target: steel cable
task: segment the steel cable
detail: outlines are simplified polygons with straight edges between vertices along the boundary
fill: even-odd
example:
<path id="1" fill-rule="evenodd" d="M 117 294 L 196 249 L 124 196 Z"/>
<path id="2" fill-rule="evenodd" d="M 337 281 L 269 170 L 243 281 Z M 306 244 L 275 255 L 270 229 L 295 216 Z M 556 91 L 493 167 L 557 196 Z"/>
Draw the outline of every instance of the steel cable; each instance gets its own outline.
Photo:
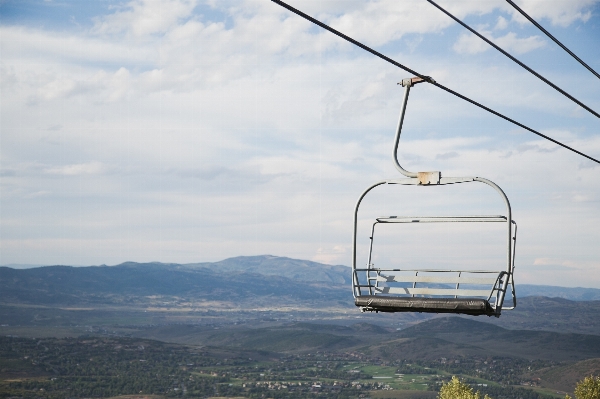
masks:
<path id="1" fill-rule="evenodd" d="M 599 164 L 600 161 L 573 148 L 512 119 L 461 94 L 434 81 L 430 77 L 421 74 L 403 65 L 375 50 L 338 31 L 280 0 L 270 0 L 313 23 L 327 30 L 349 42 L 382 59 L 410 73 L 423 79 L 437 87 L 466 101 L 495 115 L 518 126 L 552 142 L 575 153 Z"/>
<path id="2" fill-rule="evenodd" d="M 600 114 L 595 111 L 578 100 L 566 92 L 520 61 L 482 35 L 460 20 L 443 8 L 437 4 L 432 0 L 426 0 L 448 16 L 487 43 L 529 72 L 568 98 L 595 116 L 600 118 Z"/>
<path id="3" fill-rule="evenodd" d="M 599 74 L 582 60 L 578 57 L 557 39 L 552 35 L 524 11 L 519 7 L 511 0 L 505 0 L 534 25 L 551 39 L 564 50 L 582 65 L 586 68 L 598 78 L 600 79 L 600 74 Z"/>

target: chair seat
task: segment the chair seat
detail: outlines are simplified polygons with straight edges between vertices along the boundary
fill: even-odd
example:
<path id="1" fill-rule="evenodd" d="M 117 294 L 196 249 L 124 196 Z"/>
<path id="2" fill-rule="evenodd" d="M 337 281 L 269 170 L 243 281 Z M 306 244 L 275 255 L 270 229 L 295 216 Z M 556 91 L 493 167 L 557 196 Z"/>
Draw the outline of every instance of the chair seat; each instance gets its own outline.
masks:
<path id="1" fill-rule="evenodd" d="M 447 313 L 495 316 L 495 311 L 486 299 L 476 298 L 440 298 L 418 297 L 401 297 L 377 295 L 363 295 L 355 298 L 355 305 L 368 311 L 389 312 L 415 312 L 438 313 Z"/>

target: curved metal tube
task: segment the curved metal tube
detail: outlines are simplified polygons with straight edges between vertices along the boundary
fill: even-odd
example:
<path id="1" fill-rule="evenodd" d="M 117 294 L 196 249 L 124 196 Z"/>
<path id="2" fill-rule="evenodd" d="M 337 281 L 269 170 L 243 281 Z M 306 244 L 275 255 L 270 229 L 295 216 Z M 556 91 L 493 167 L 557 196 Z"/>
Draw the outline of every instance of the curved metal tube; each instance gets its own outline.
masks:
<path id="1" fill-rule="evenodd" d="M 356 272 L 357 248 L 357 218 L 359 206 L 363 199 L 369 191 L 378 186 L 387 183 L 387 181 L 381 181 L 366 189 L 362 194 L 357 201 L 355 208 L 354 217 L 353 240 L 352 268 L 353 290 L 353 294 L 356 299 L 356 292 L 358 289 L 358 295 L 361 295 L 360 291 L 359 282 Z"/>
<path id="2" fill-rule="evenodd" d="M 404 169 L 400 164 L 398 158 L 398 149 L 401 132 L 406 111 L 407 105 L 411 84 L 406 84 L 401 109 L 397 125 L 396 132 L 395 141 L 393 149 L 393 156 L 394 164 L 396 168 L 399 172 L 405 176 L 410 177 L 418 177 L 417 173 L 411 172 Z"/>
<path id="3" fill-rule="evenodd" d="M 512 274 L 514 267 L 514 255 L 512 237 L 513 237 L 512 230 L 512 213 L 510 203 L 506 195 L 501 188 L 491 181 L 487 179 L 475 176 L 474 181 L 478 181 L 486 184 L 492 187 L 500 194 L 504 201 L 507 209 L 507 223 L 508 227 L 507 248 L 507 273 L 512 279 Z M 506 291 L 509 281 L 508 277 L 502 281 L 502 288 L 497 299 L 496 308 L 498 304 L 503 304 Z M 500 307 L 497 311 L 502 309 Z"/>
<path id="4" fill-rule="evenodd" d="M 474 177 L 474 181 L 478 181 L 486 184 L 492 187 L 500 194 L 504 201 L 507 209 L 507 222 L 509 226 L 508 233 L 508 252 L 507 250 L 508 265 L 512 264 L 511 260 L 512 256 L 512 224 L 511 226 L 512 218 L 512 213 L 510 204 L 508 199 L 506 195 L 501 188 L 491 181 L 487 179 L 479 177 Z M 512 270 L 507 270 L 508 274 Z"/>

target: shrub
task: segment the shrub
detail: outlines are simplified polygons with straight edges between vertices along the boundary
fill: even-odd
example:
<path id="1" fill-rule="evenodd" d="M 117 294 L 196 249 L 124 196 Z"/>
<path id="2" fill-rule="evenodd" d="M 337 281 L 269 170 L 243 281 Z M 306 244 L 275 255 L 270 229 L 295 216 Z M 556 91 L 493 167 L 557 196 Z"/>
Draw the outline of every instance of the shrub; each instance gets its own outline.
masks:
<path id="1" fill-rule="evenodd" d="M 453 376 L 452 380 L 442 386 L 438 395 L 438 399 L 481 399 L 481 395 L 478 391 L 474 392 L 472 387 L 467 384 L 460 381 L 457 377 Z M 487 394 L 483 399 L 491 399 Z"/>
<path id="2" fill-rule="evenodd" d="M 575 395 L 576 399 L 600 399 L 600 376 L 595 377 L 591 376 L 585 378 L 581 381 L 577 383 L 575 390 Z M 564 399 L 572 399 L 568 394 Z"/>

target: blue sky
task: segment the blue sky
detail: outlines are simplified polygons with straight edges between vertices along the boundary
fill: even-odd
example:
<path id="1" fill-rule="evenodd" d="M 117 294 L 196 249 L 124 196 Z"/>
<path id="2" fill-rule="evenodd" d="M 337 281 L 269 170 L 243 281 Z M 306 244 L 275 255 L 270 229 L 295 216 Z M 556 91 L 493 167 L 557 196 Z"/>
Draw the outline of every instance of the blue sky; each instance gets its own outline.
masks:
<path id="1" fill-rule="evenodd" d="M 126 261 L 199 262 L 241 255 L 269 254 L 350 265 L 352 214 L 357 196 L 372 182 L 397 176 L 389 154 L 403 91 L 395 83 L 409 75 L 305 21 L 269 1 L 203 1 L 199 0 L 99 1 L 0 1 L 0 171 L 0 264 L 116 264 Z M 412 90 L 400 150 L 402 162 L 409 170 L 441 170 L 444 176 L 483 176 L 496 182 L 509 195 L 518 227 L 517 282 L 600 288 L 600 167 L 426 84 Z M 467 32 L 425 1 L 321 1 L 289 0 L 291 4 L 439 82 L 593 156 L 600 159 L 600 121 Z M 438 1 L 442 5 L 534 69 L 595 110 L 600 110 L 600 81 L 519 16 L 505 1 Z M 391 233 L 378 247 L 377 264 L 434 266 L 441 263 L 472 268 L 495 267 L 503 242 L 495 228 L 459 226 Z M 600 63 L 600 2 L 595 0 L 525 0 L 517 3 L 598 72 Z M 360 216 L 365 227 L 376 214 L 461 214 L 502 212 L 497 197 L 481 188 L 455 187 L 444 191 L 378 192 Z"/>

